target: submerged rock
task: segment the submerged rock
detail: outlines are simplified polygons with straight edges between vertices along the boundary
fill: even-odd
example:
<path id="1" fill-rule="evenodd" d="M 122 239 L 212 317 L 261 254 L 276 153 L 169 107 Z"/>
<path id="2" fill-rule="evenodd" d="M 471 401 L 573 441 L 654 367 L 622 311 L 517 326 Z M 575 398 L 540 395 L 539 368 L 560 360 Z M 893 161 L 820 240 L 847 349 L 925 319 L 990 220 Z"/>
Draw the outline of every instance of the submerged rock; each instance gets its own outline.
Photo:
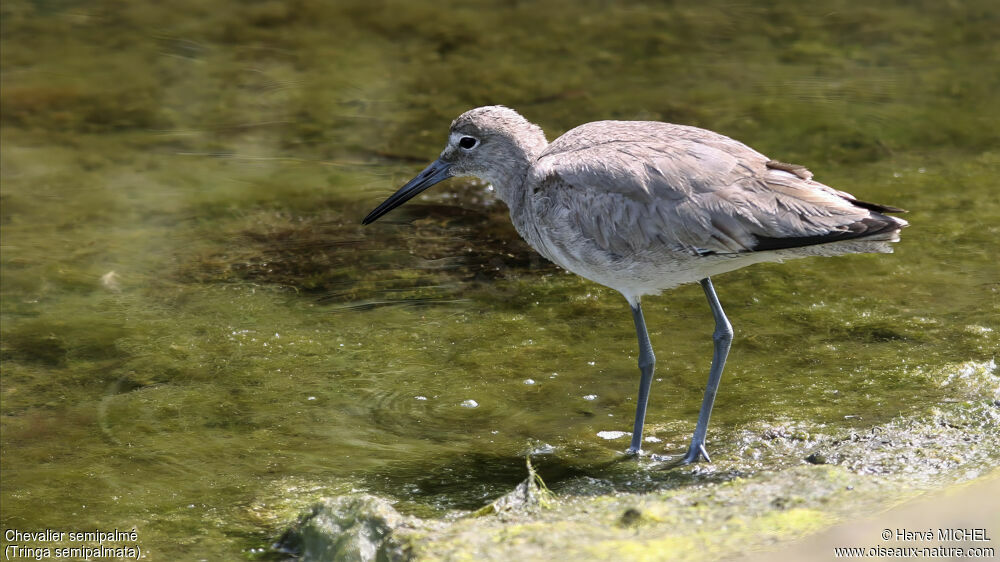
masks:
<path id="1" fill-rule="evenodd" d="M 388 501 L 372 496 L 362 495 L 331 498 L 318 503 L 275 543 L 274 549 L 302 560 L 309 561 L 347 560 L 354 561 L 389 561 L 408 560 L 412 558 L 409 547 L 395 535 L 396 530 L 408 525 L 408 519 L 397 512 Z"/>

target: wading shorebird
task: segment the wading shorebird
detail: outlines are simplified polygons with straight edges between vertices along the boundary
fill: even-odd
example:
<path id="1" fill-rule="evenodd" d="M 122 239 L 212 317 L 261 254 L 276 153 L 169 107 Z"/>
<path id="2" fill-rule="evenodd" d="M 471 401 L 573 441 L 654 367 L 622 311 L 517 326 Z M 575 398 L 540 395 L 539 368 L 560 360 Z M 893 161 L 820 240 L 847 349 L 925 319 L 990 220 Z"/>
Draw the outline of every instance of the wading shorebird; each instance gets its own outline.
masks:
<path id="1" fill-rule="evenodd" d="M 622 293 L 630 306 L 638 338 L 640 381 L 634 425 L 628 455 L 641 454 L 642 432 L 655 361 L 639 299 L 692 281 L 701 283 L 715 319 L 714 350 L 708 382 L 691 444 L 681 462 L 710 461 L 704 444 L 712 407 L 734 334 L 709 277 L 761 262 L 777 262 L 792 258 L 860 253 L 890 253 L 907 221 L 884 214 L 905 211 L 894 207 L 866 202 L 813 180 L 807 168 L 772 160 L 740 142 L 706 129 L 660 122 L 632 121 L 597 121 L 578 126 L 548 144 L 542 129 L 503 105 L 468 110 L 452 122 L 447 146 L 436 160 L 364 218 L 366 226 L 433 185 L 453 176 L 474 176 L 490 183 L 508 207 L 515 230 L 540 254 L 565 269 Z"/>

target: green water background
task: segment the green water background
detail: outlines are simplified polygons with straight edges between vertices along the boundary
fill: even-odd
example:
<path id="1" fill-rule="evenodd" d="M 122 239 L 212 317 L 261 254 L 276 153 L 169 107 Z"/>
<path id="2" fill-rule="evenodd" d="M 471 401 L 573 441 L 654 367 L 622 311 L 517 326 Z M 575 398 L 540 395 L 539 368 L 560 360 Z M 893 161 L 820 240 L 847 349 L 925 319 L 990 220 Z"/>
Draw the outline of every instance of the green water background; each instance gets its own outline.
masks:
<path id="1" fill-rule="evenodd" d="M 740 433 L 763 426 L 791 431 L 860 430 L 970 396 L 942 383 L 964 367 L 980 374 L 972 394 L 995 400 L 1000 298 L 998 173 L 1000 169 L 1000 12 L 994 2 L 673 3 L 360 2 L 7 2 L 0 9 L 0 169 L 2 217 L 2 524 L 5 529 L 136 529 L 152 559 L 254 557 L 313 498 L 365 490 L 392 499 L 403 512 L 433 517 L 484 505 L 523 478 L 523 456 L 533 450 L 549 485 L 587 475 L 631 492 L 677 484 L 668 477 L 604 465 L 627 447 L 627 438 L 604 440 L 597 432 L 630 430 L 637 379 L 634 333 L 625 303 L 618 294 L 558 270 L 525 248 L 485 186 L 455 179 L 369 228 L 359 218 L 439 153 L 451 118 L 470 107 L 498 103 L 514 107 L 554 136 L 582 122 L 601 119 L 655 119 L 706 127 L 744 141 L 773 158 L 809 166 L 819 180 L 868 200 L 907 208 L 910 223 L 895 254 L 807 260 L 748 268 L 714 280 L 737 334 L 708 437 L 715 457 L 741 459 L 740 474 L 782 469 L 801 458 L 757 458 Z M 711 355 L 711 316 L 698 286 L 646 299 L 645 310 L 659 364 L 646 426 L 652 452 L 682 452 L 693 428 Z"/>

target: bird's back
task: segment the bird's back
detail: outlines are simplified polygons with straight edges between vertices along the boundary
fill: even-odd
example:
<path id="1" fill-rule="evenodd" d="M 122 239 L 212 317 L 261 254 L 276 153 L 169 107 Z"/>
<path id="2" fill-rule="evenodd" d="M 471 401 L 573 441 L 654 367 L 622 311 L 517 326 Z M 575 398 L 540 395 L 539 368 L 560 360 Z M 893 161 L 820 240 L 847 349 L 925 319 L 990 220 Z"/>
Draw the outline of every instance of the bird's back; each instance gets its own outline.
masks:
<path id="1" fill-rule="evenodd" d="M 802 167 L 774 161 L 736 140 L 704 129 L 658 122 L 600 121 L 578 126 L 552 142 L 536 160 L 525 184 L 527 204 L 522 212 L 532 215 L 514 223 L 534 222 L 523 235 L 542 253 L 567 269 L 608 285 L 608 279 L 596 279 L 595 271 L 627 271 L 626 276 L 666 276 L 661 280 L 650 279 L 648 283 L 663 288 L 698 279 L 720 268 L 731 270 L 749 263 L 809 255 L 857 252 L 891 252 L 886 242 L 895 241 L 906 222 L 883 214 L 899 209 L 867 203 L 811 179 L 812 174 Z M 676 269 L 687 273 L 670 275 Z M 826 248 L 798 249 L 821 245 Z"/>

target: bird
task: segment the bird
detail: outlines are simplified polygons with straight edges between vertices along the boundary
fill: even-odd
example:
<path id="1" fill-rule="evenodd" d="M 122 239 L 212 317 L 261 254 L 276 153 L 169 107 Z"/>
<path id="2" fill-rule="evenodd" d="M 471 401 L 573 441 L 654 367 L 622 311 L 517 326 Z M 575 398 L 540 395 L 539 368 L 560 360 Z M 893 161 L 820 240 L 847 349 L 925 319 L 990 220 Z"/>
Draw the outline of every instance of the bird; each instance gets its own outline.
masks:
<path id="1" fill-rule="evenodd" d="M 514 228 L 535 251 L 562 268 L 621 293 L 630 307 L 638 341 L 640 382 L 628 456 L 642 456 L 642 435 L 655 361 L 640 302 L 642 297 L 689 283 L 700 283 L 714 316 L 713 355 L 706 388 L 691 443 L 679 463 L 711 462 L 706 446 L 708 424 L 734 333 L 712 284 L 711 277 L 757 263 L 812 256 L 831 256 L 856 253 L 890 253 L 907 221 L 888 214 L 907 212 L 900 208 L 867 202 L 818 182 L 806 167 L 771 159 L 737 140 L 706 129 L 664 122 L 607 120 L 585 123 L 548 142 L 543 130 L 513 109 L 495 104 L 463 112 L 451 124 L 446 146 L 438 158 L 361 220 L 367 226 L 435 184 L 451 177 L 476 177 L 492 185 L 494 193 L 507 205 Z"/>

